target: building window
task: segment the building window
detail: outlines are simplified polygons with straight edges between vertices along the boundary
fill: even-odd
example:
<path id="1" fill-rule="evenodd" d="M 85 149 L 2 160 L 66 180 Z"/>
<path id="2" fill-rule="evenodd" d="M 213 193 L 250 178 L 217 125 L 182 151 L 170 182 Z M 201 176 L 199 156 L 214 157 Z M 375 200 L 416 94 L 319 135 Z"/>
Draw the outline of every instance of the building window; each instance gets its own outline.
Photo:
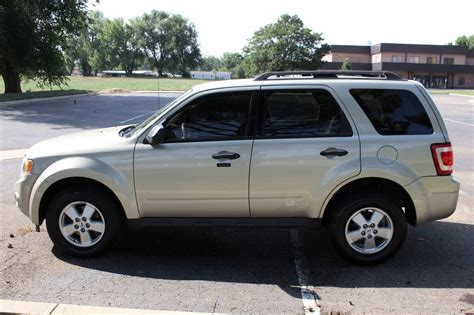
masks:
<path id="1" fill-rule="evenodd" d="M 393 55 L 392 58 L 392 62 L 395 63 L 402 63 L 403 61 L 403 56 L 395 55 Z"/>
<path id="2" fill-rule="evenodd" d="M 408 59 L 408 63 L 419 63 L 420 57 L 418 56 L 409 56 Z"/>
<path id="3" fill-rule="evenodd" d="M 460 86 L 464 86 L 465 84 L 465 78 L 463 77 L 459 77 L 458 80 L 458 85 Z"/>
<path id="4" fill-rule="evenodd" d="M 427 64 L 437 64 L 437 57 L 427 57 Z"/>
<path id="5" fill-rule="evenodd" d="M 443 61 L 444 64 L 448 64 L 450 65 L 454 64 L 454 58 L 449 58 L 445 57 Z"/>

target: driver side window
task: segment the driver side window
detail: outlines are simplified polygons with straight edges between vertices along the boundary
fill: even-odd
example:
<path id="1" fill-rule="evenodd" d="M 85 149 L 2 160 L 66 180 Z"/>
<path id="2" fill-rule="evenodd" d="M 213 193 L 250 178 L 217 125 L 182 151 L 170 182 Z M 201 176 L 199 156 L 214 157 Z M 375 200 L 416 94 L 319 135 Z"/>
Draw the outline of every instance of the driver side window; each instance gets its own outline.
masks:
<path id="1" fill-rule="evenodd" d="M 168 121 L 165 127 L 167 143 L 196 141 L 229 140 L 233 138 L 238 138 L 245 137 L 246 133 L 249 110 L 252 92 L 237 92 L 233 93 L 222 93 L 203 96 L 193 101 L 180 111 Z"/>

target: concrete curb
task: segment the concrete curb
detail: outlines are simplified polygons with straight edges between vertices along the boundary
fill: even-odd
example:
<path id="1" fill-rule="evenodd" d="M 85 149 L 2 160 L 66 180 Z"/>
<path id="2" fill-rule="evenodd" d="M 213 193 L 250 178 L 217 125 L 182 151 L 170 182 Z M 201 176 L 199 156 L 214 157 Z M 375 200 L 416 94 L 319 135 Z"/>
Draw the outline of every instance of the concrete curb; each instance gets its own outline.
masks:
<path id="1" fill-rule="evenodd" d="M 0 107 L 3 105 L 13 105 L 26 104 L 40 101 L 55 100 L 65 99 L 82 97 L 86 96 L 97 95 L 97 93 L 79 93 L 81 94 L 77 94 L 58 96 L 48 97 L 36 98 L 20 100 L 10 101 L 0 102 Z"/>
<path id="2" fill-rule="evenodd" d="M 0 107 L 2 106 L 15 105 L 26 104 L 40 101 L 55 100 L 65 99 L 76 98 L 87 96 L 102 95 L 121 95 L 146 94 L 181 94 L 186 91 L 180 91 L 174 90 L 176 91 L 132 91 L 125 93 L 114 93 L 100 92 L 102 91 L 91 93 L 84 93 L 68 95 L 48 97 L 36 98 L 26 99 L 22 100 L 8 101 L 0 102 Z"/>
<path id="3" fill-rule="evenodd" d="M 209 313 L 203 313 L 185 312 L 173 311 L 151 310 L 139 309 L 119 308 L 105 307 L 87 306 L 67 304 L 48 303 L 7 300 L 0 299 L 0 313 L 19 313 L 23 314 L 27 313 L 42 314 L 51 314 L 55 315 L 64 314 L 138 314 L 181 315 L 179 314 L 211 314 Z"/>
<path id="4" fill-rule="evenodd" d="M 142 93 L 146 94 L 148 93 L 153 94 L 151 93 L 160 94 L 168 94 L 166 93 L 175 94 L 181 94 L 185 92 L 185 91 L 176 90 L 166 91 L 149 91 L 143 90 L 145 91 L 134 91 L 137 93 Z"/>

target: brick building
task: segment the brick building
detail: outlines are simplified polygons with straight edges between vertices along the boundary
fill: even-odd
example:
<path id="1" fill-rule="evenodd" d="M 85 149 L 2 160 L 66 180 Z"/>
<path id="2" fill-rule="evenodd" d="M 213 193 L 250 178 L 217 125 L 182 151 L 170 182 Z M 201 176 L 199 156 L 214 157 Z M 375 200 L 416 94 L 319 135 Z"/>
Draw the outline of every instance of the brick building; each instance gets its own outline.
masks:
<path id="1" fill-rule="evenodd" d="M 405 78 L 419 81 L 428 88 L 474 88 L 474 49 L 470 50 L 462 46 L 440 45 L 398 44 L 386 43 L 381 43 L 370 46 L 332 45 L 330 53 L 322 59 L 327 62 L 322 66 L 322 69 L 333 70 L 340 69 L 343 62 L 347 57 L 351 61 L 353 70 L 385 70 L 394 72 Z"/>

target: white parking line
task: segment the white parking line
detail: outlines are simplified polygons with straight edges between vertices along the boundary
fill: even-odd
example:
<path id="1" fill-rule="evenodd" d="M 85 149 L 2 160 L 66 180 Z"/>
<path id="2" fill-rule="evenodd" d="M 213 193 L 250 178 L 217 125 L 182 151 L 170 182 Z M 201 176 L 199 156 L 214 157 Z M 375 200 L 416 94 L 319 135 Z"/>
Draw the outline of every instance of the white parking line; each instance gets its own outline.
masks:
<path id="1" fill-rule="evenodd" d="M 474 124 L 471 124 L 455 120 L 446 118 L 443 119 L 446 121 L 448 121 L 464 125 L 472 127 L 474 127 Z"/>
<path id="2" fill-rule="evenodd" d="M 297 229 L 290 229 L 289 231 L 295 263 L 295 267 L 298 280 L 300 286 L 301 296 L 303 304 L 305 314 L 320 314 L 319 298 L 316 293 L 313 286 L 309 286 L 309 267 L 305 256 L 302 242 L 299 233 Z"/>
<path id="3" fill-rule="evenodd" d="M 130 121 L 132 121 L 138 118 L 151 114 L 156 112 L 156 110 L 154 111 L 149 112 L 136 116 L 131 118 L 123 121 L 120 121 L 119 124 L 126 123 Z"/>
<path id="4" fill-rule="evenodd" d="M 8 150 L 0 151 L 0 160 L 8 160 L 12 159 L 23 158 L 27 150 L 28 149 L 18 149 L 16 150 Z"/>

